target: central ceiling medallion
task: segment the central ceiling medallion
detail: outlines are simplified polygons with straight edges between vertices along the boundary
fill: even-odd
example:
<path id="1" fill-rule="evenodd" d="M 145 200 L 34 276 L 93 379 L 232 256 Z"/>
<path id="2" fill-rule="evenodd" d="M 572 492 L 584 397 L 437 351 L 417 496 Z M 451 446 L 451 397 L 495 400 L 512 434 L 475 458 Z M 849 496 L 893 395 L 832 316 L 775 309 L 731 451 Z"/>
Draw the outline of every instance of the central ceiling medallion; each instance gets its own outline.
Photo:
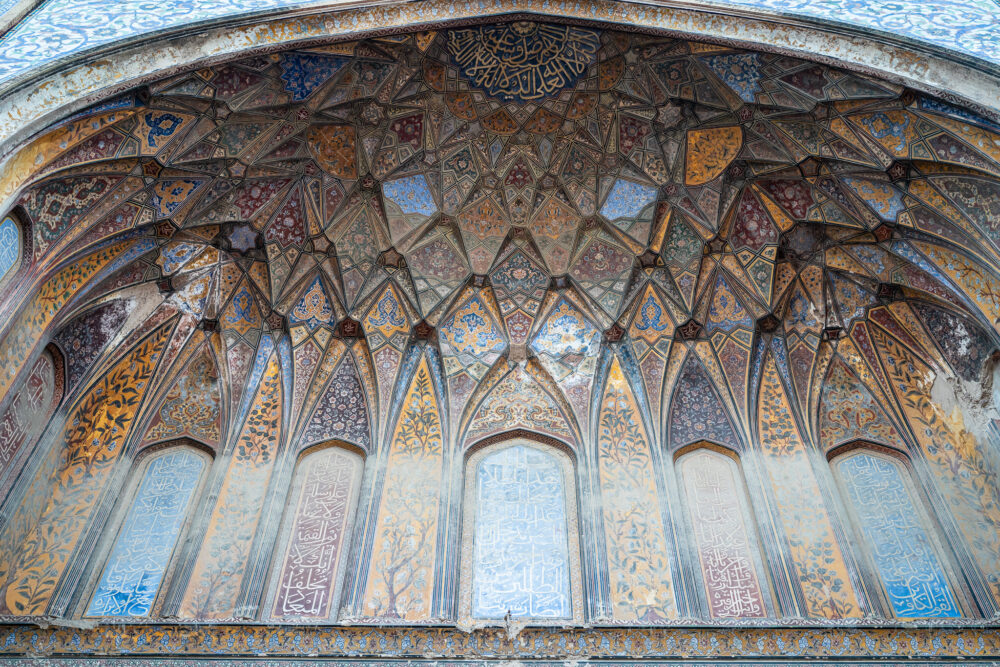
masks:
<path id="1" fill-rule="evenodd" d="M 600 43 L 599 34 L 595 31 L 576 27 L 520 21 L 506 24 L 488 25 L 449 32 L 447 47 L 453 59 L 471 83 L 489 95 L 504 101 L 527 101 L 538 100 L 554 95 L 575 84 L 595 60 Z"/>

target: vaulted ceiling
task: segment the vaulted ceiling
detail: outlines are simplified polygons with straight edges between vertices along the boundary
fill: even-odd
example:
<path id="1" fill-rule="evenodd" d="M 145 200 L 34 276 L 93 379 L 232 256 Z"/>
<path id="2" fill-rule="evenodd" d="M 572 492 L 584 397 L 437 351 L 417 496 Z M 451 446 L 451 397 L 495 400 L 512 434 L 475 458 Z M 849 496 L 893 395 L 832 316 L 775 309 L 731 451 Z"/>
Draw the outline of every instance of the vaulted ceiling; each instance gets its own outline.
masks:
<path id="1" fill-rule="evenodd" d="M 546 429 L 574 441 L 587 437 L 601 345 L 624 341 L 658 430 L 681 364 L 671 346 L 687 347 L 732 418 L 739 422 L 753 405 L 763 349 L 770 346 L 806 414 L 830 357 L 822 341 L 866 334 L 869 319 L 882 318 L 881 329 L 921 349 L 941 332 L 909 321 L 895 303 L 916 300 L 929 312 L 963 313 L 982 339 L 1000 311 L 991 290 L 997 259 L 1000 139 L 990 121 L 883 81 L 807 61 L 701 43 L 571 26 L 521 21 L 342 43 L 242 60 L 179 75 L 103 104 L 61 124 L 38 150 L 39 175 L 19 200 L 34 228 L 34 257 L 39 263 L 125 232 L 155 235 L 155 248 L 89 297 L 102 299 L 137 282 L 159 281 L 167 307 L 222 335 L 232 397 L 239 396 L 258 347 L 289 333 L 292 348 L 316 358 L 334 336 L 365 336 L 378 389 L 373 414 L 388 417 L 397 375 L 410 338 L 434 340 L 440 348 L 453 439 L 491 430 L 475 421 L 484 399 L 504 382 L 535 387 L 560 420 Z"/>

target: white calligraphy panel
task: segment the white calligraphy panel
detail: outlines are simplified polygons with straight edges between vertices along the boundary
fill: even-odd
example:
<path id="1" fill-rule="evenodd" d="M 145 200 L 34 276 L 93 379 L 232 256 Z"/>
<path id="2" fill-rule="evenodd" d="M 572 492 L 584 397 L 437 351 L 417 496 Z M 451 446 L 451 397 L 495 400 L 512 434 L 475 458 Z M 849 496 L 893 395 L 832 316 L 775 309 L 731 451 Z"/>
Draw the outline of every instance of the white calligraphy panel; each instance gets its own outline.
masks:
<path id="1" fill-rule="evenodd" d="M 190 449 L 178 448 L 168 450 L 151 461 L 147 467 L 87 611 L 87 616 L 148 616 L 152 608 L 204 466 L 204 458 Z"/>
<path id="2" fill-rule="evenodd" d="M 750 533 L 745 520 L 746 501 L 738 466 L 731 457 L 706 449 L 699 449 L 682 457 L 680 464 L 688 508 L 693 529 L 707 597 L 712 617 L 741 618 L 766 616 L 766 611 L 751 549 Z"/>
<path id="3" fill-rule="evenodd" d="M 311 618 L 328 619 L 337 613 L 332 603 L 338 579 L 339 566 L 347 547 L 347 533 L 357 493 L 357 486 L 361 465 L 360 457 L 339 448 L 330 447 L 308 455 L 302 462 L 299 469 L 300 482 L 297 492 L 291 526 L 286 539 L 284 553 L 275 591 L 272 616 L 277 619 Z"/>
<path id="4" fill-rule="evenodd" d="M 562 467 L 555 456 L 528 446 L 518 445 L 497 451 L 483 458 L 476 469 L 476 510 L 474 548 L 472 617 L 479 619 L 502 618 L 506 616 L 529 618 L 568 618 L 572 616 L 566 500 Z"/>

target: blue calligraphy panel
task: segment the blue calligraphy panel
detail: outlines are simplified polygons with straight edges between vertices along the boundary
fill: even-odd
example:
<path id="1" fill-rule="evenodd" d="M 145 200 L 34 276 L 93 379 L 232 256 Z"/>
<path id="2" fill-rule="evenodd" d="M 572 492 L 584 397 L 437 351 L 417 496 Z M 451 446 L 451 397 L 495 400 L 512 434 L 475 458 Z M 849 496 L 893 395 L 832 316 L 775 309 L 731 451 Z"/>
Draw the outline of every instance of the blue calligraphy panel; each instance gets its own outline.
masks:
<path id="1" fill-rule="evenodd" d="M 897 618 L 960 617 L 938 557 L 920 520 L 899 464 L 863 452 L 841 459 L 837 464 L 845 483 L 849 498 L 860 520 L 862 531 L 870 547 L 874 561 Z"/>
<path id="2" fill-rule="evenodd" d="M 476 516 L 472 614 L 474 618 L 502 618 L 509 612 L 512 617 L 537 618 L 569 618 L 572 614 L 570 593 L 566 506 L 560 465 L 556 458 L 536 449 L 518 445 L 491 454 L 480 462 L 477 472 L 477 512 Z"/>
<path id="3" fill-rule="evenodd" d="M 204 464 L 202 457 L 189 450 L 179 449 L 171 451 L 153 460 L 148 466 L 87 611 L 87 616 L 145 616 L 149 614 L 171 556 Z"/>
<path id="4" fill-rule="evenodd" d="M 16 222 L 10 217 L 5 217 L 0 225 L 0 279 L 4 278 L 18 266 L 21 254 L 21 246 L 20 229 Z"/>

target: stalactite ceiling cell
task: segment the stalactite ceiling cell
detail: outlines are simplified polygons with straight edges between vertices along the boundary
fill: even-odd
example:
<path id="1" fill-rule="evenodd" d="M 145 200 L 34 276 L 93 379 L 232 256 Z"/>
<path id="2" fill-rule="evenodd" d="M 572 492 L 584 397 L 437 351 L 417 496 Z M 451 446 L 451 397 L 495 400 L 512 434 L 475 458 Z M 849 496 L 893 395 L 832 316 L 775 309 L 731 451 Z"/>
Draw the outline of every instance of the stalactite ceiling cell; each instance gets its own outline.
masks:
<path id="1" fill-rule="evenodd" d="M 109 469 L 87 478 L 76 497 L 63 488 L 86 476 L 64 452 L 105 463 L 145 456 L 142 450 L 180 439 L 205 448 L 152 461 L 214 459 L 183 488 L 204 484 L 212 501 L 167 537 L 186 536 L 183 564 L 161 544 L 154 586 L 136 609 L 186 618 L 343 618 L 407 623 L 455 620 L 457 590 L 488 590 L 458 583 L 461 541 L 459 474 L 469 447 L 511 431 L 559 449 L 559 456 L 512 449 L 525 469 L 544 459 L 580 501 L 582 569 L 572 553 L 564 598 L 523 603 L 551 617 L 651 624 L 687 619 L 794 617 L 832 623 L 925 610 L 887 541 L 864 551 L 851 546 L 876 536 L 920 535 L 940 617 L 988 615 L 1000 606 L 996 455 L 957 403 L 940 404 L 941 382 L 972 397 L 996 343 L 1000 309 L 1000 126 L 955 106 L 864 75 L 794 58 L 662 37 L 553 23 L 512 21 L 344 42 L 263 55 L 178 74 L 75 115 L 36 139 L 36 171 L 0 227 L 0 271 L 26 272 L 35 299 L 0 324 L 0 391 L 15 395 L 50 340 L 69 365 L 57 383 L 69 403 L 43 443 L 33 422 L 0 441 L 0 465 L 22 465 L 30 450 L 42 458 L 16 486 L 17 524 L 0 529 L 0 605 L 12 613 L 61 614 L 73 599 L 65 582 L 105 566 L 72 564 L 73 546 L 95 539 L 92 507 L 115 495 Z M 313 592 L 298 590 L 299 543 L 343 545 L 352 552 L 315 558 L 348 573 L 320 572 Z M 904 493 L 893 502 L 936 518 L 879 532 L 887 513 L 845 511 L 846 503 Z M 71 421 L 118 418 L 101 453 Z M 327 496 L 339 503 L 329 539 L 310 536 Z M 285 513 L 266 504 L 292 488 L 314 505 Z M 343 479 L 315 481 L 304 462 L 331 460 Z M 505 600 L 476 600 L 471 617 L 503 617 Z M 122 608 L 125 591 L 100 589 L 115 604 L 81 601 L 80 609 Z M 317 456 L 306 449 L 332 439 L 351 447 Z M 267 563 L 268 540 L 280 535 L 281 567 Z M 837 459 L 861 439 L 880 452 Z M 64 537 L 50 535 L 64 513 L 76 517 Z M 83 415 L 89 404 L 112 406 L 116 414 Z M 44 545 L 51 538 L 68 545 L 51 558 Z M 3 489 L 22 471 L 3 468 Z M 482 499 L 503 492 L 483 482 Z"/>

